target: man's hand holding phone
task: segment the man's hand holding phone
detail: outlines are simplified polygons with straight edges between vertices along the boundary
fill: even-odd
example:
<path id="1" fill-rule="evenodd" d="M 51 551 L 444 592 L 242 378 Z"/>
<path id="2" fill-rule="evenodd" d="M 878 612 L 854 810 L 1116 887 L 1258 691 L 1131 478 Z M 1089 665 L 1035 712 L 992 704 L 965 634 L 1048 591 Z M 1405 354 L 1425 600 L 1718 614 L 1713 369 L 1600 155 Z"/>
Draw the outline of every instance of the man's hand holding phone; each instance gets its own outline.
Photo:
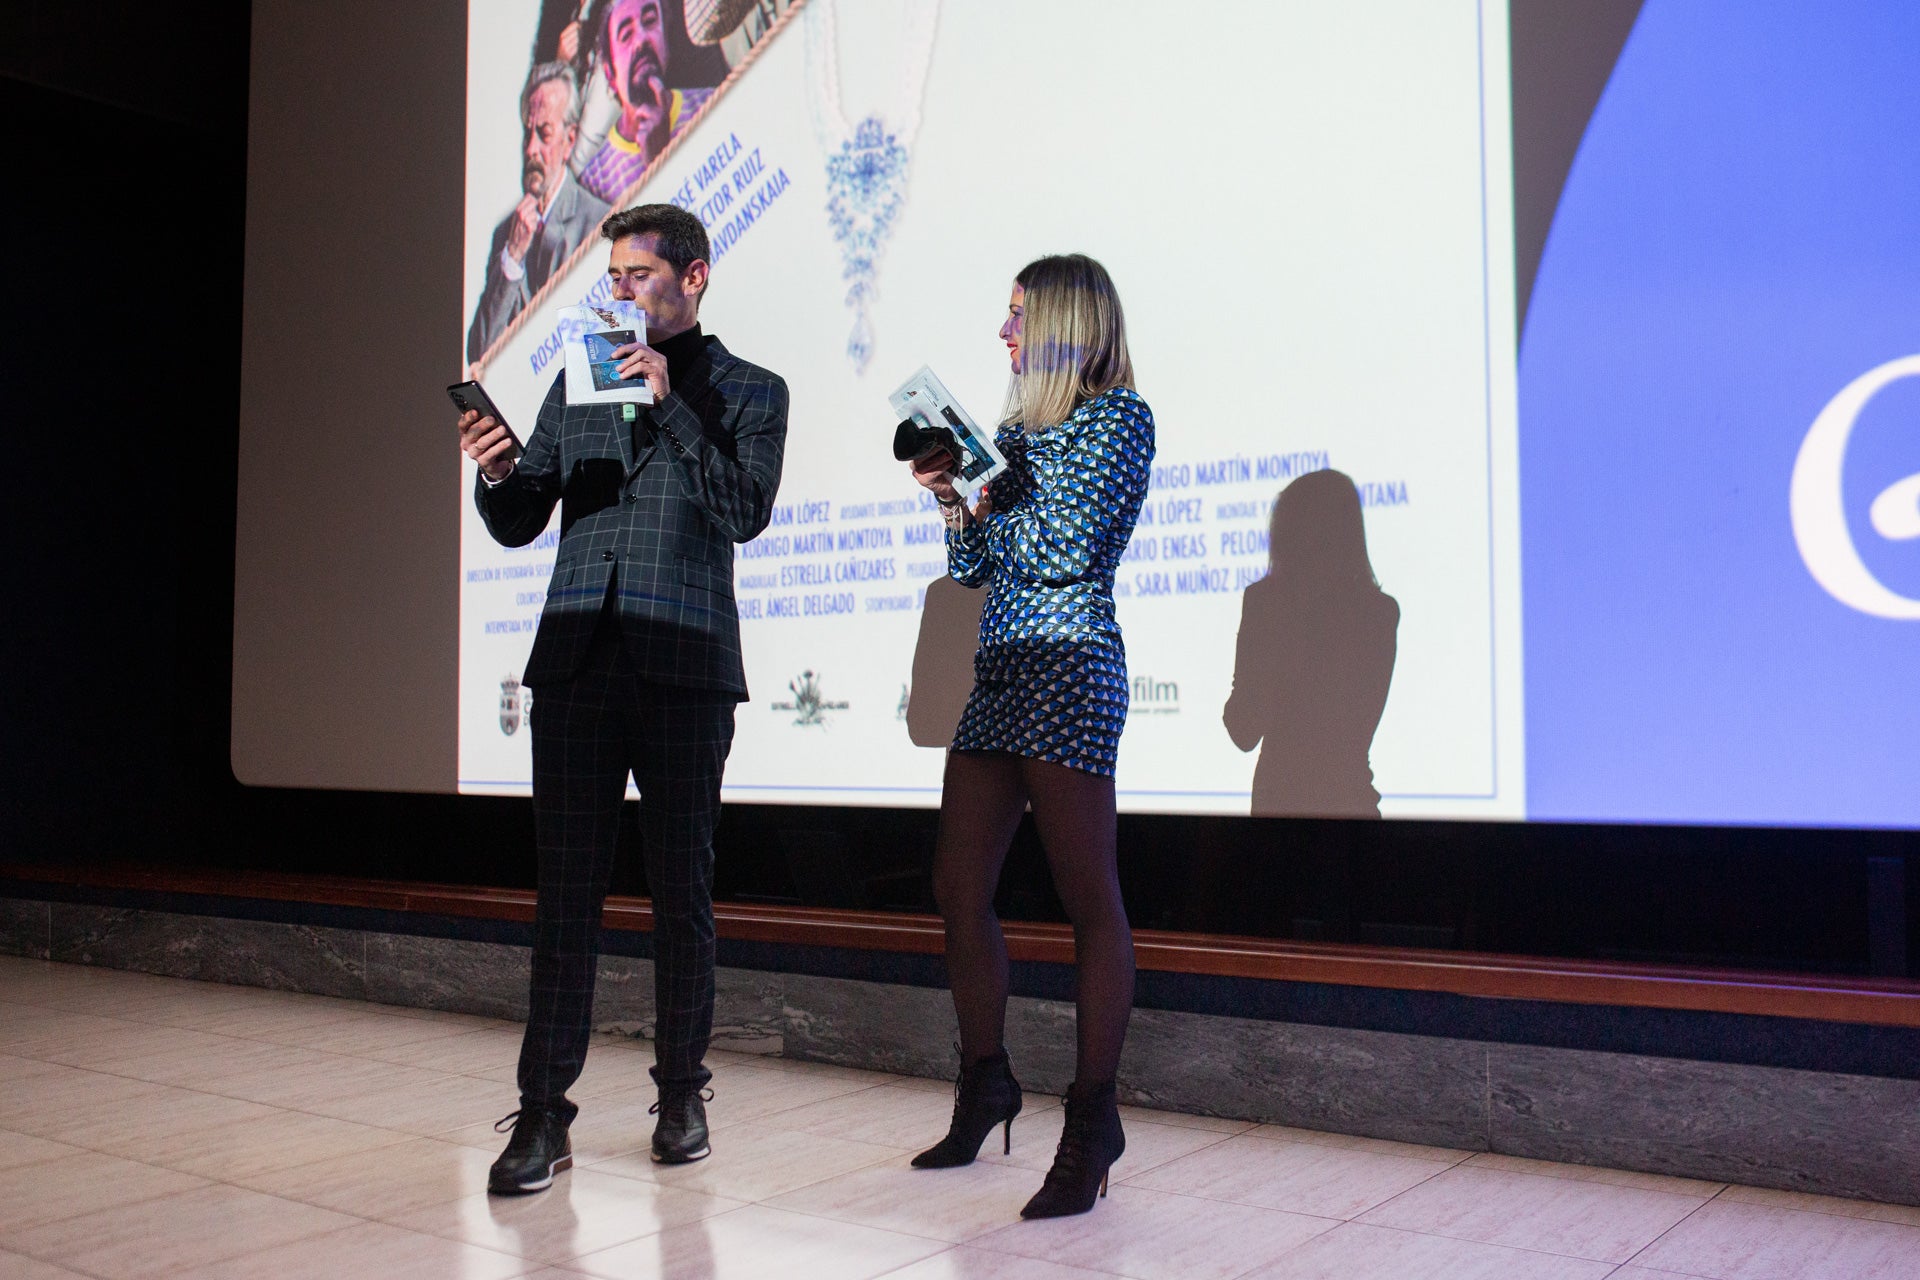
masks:
<path id="1" fill-rule="evenodd" d="M 490 416 L 484 416 L 475 410 L 466 410 L 458 420 L 462 451 L 475 461 L 487 478 L 497 483 L 507 478 L 514 471 L 516 446 L 515 438 L 505 425 Z"/>
<path id="2" fill-rule="evenodd" d="M 512 474 L 521 451 L 520 442 L 477 380 L 450 385 L 447 389 L 449 397 L 460 413 L 458 424 L 463 452 L 475 461 L 489 482 L 498 484 Z"/>

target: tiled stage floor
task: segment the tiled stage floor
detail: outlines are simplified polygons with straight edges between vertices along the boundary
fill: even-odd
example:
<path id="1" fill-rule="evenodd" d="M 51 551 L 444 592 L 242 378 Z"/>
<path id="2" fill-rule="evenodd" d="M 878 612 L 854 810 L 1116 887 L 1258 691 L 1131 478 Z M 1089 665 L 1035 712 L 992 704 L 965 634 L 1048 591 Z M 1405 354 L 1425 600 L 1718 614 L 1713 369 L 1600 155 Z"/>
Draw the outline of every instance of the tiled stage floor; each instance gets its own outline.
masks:
<path id="1" fill-rule="evenodd" d="M 489 1123 L 512 1109 L 518 1027 L 506 1023 L 80 967 L 0 958 L 0 1279 L 37 1280 L 71 1276 L 374 1277 L 825 1277 L 1203 1280 L 1243 1276 L 1290 1280 L 1662 1280 L 1887 1280 L 1920 1278 L 1920 1211 L 1141 1111 L 1126 1112 L 1129 1146 L 1109 1198 L 1084 1218 L 1022 1224 L 1016 1214 L 1050 1159 L 1061 1116 L 1056 1098 L 1033 1097 L 1014 1129 L 1014 1151 L 953 1172 L 912 1171 L 905 1157 L 945 1131 L 948 1085 L 759 1057 L 715 1054 L 714 1156 L 697 1165 L 663 1169 L 647 1159 L 650 1054 L 645 1043 L 608 1040 L 590 1055 L 573 1136 L 579 1165 L 544 1195 L 502 1200 L 484 1194 L 485 1170 L 502 1142 Z"/>

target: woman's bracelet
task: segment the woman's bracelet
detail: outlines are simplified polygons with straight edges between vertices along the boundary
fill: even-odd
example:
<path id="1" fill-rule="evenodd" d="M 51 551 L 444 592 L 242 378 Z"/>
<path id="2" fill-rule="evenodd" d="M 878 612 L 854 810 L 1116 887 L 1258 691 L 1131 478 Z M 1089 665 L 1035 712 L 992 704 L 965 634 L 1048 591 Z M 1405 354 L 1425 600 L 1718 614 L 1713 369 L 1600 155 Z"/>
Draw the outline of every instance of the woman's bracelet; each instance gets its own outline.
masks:
<path id="1" fill-rule="evenodd" d="M 949 503 L 937 499 L 942 519 L 948 529 L 957 531 L 966 527 L 971 520 L 964 503 L 960 501 Z"/>

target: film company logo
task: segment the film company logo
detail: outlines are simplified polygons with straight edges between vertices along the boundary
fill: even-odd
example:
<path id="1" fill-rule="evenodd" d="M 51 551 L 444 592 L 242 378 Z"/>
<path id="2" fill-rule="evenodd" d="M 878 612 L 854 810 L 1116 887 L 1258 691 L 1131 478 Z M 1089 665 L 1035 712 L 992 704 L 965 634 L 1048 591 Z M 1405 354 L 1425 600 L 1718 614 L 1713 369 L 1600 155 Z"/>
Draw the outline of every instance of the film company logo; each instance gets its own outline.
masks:
<path id="1" fill-rule="evenodd" d="M 772 711 L 795 713 L 794 724 L 804 727 L 823 727 L 827 722 L 827 713 L 847 710 L 850 704 L 846 701 L 828 701 L 824 695 L 819 674 L 807 669 L 788 683 L 792 700 L 773 702 Z"/>
<path id="2" fill-rule="evenodd" d="M 532 698 L 532 691 L 524 686 L 516 675 L 509 674 L 500 681 L 499 724 L 503 735 L 511 737 L 516 734 L 529 717 Z"/>
<path id="3" fill-rule="evenodd" d="M 1140 715 L 1176 715 L 1180 713 L 1180 690 L 1177 682 L 1160 680 L 1150 675 L 1135 675 L 1131 681 L 1128 717 Z"/>
<path id="4" fill-rule="evenodd" d="M 1920 377 L 1920 355 L 1909 355 L 1883 364 L 1853 379 L 1820 411 L 1802 441 L 1790 478 L 1789 515 L 1792 532 L 1807 571 L 1839 603 L 1868 616 L 1905 621 L 1920 620 L 1920 597 L 1882 581 L 1870 564 L 1878 557 L 1863 553 L 1856 539 L 1857 517 L 1850 513 L 1842 478 L 1856 424 L 1872 400 L 1895 383 Z M 1866 514 L 1872 530 L 1887 543 L 1920 539 L 1920 472 L 1895 481 L 1874 498 Z"/>

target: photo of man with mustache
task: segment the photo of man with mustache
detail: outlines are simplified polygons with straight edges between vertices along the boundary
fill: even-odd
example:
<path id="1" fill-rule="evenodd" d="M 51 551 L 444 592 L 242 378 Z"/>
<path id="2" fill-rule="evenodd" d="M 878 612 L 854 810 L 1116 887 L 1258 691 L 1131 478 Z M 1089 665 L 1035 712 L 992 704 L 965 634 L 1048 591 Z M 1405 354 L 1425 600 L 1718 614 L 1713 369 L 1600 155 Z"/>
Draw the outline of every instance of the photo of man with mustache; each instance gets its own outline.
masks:
<path id="1" fill-rule="evenodd" d="M 582 105 L 578 82 L 570 64 L 556 61 L 537 64 L 530 73 L 521 100 L 523 157 L 522 200 L 495 228 L 487 260 L 485 282 L 471 322 L 467 344 L 467 360 L 477 362 L 533 297 L 610 212 L 610 204 L 586 191 L 575 181 L 567 165 L 578 135 Z"/>
<path id="2" fill-rule="evenodd" d="M 679 0 L 601 0 L 586 22 L 595 42 L 594 58 L 619 101 L 621 111 L 600 148 L 583 164 L 578 177 L 587 191 L 610 203 L 618 203 L 637 183 L 673 137 L 699 112 L 713 93 L 713 86 L 670 88 L 669 75 L 675 61 L 675 46 L 693 50 L 684 33 L 684 15 Z M 725 63 L 703 49 L 722 69 Z"/>

